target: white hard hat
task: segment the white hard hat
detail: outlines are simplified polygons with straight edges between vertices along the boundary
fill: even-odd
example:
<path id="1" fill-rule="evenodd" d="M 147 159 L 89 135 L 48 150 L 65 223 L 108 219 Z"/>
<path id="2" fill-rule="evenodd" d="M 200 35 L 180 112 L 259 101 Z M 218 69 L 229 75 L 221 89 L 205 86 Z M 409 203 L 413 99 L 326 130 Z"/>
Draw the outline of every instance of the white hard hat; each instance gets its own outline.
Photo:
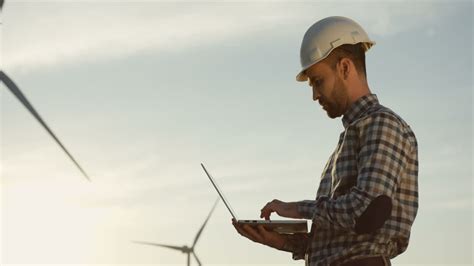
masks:
<path id="1" fill-rule="evenodd" d="M 306 32 L 303 39 L 300 52 L 300 57 L 302 69 L 296 77 L 296 81 L 306 81 L 307 77 L 303 72 L 309 68 L 324 59 L 337 47 L 346 44 L 354 44 L 361 43 L 365 51 L 366 51 L 376 43 L 369 39 L 368 35 L 360 25 L 354 21 L 348 18 L 340 16 L 332 16 L 321 20 L 313 24 Z"/>

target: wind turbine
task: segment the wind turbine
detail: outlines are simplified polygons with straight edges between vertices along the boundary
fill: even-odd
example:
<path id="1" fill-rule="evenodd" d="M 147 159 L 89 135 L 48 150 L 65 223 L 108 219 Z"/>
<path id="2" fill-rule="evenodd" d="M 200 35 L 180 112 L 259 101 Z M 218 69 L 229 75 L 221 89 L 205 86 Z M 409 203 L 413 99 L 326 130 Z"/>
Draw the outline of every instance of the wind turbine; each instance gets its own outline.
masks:
<path id="1" fill-rule="evenodd" d="M 57 143 L 67 155 L 79 169 L 88 181 L 91 181 L 89 177 L 86 173 L 70 153 L 56 136 L 49 127 L 44 121 L 39 114 L 27 99 L 16 84 L 0 69 L 0 79 L 6 86 L 16 97 L 28 110 L 36 119 L 50 135 Z M 3 0 L 0 0 L 0 12 L 1 12 L 4 2 Z"/>
<path id="2" fill-rule="evenodd" d="M 194 250 L 196 244 L 208 221 L 216 206 L 219 201 L 219 197 L 215 202 L 212 208 L 205 221 L 196 235 L 194 239 L 193 243 L 191 247 L 186 246 L 188 245 L 181 246 L 177 246 L 160 244 L 156 243 L 139 241 L 131 241 L 134 243 L 138 244 L 149 245 L 167 248 L 177 250 L 182 252 L 183 253 L 187 254 L 187 266 L 190 266 L 191 254 L 192 254 L 199 266 L 201 266 L 202 265 L 196 254 Z"/>

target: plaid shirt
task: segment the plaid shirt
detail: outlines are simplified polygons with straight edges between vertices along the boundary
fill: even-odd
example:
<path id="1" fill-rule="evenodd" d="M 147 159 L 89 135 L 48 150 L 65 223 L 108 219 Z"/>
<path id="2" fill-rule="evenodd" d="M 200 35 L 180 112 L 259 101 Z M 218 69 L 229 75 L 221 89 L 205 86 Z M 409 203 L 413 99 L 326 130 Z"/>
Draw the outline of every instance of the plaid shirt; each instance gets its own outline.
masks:
<path id="1" fill-rule="evenodd" d="M 376 94 L 369 94 L 358 99 L 345 114 L 342 119 L 345 130 L 341 133 L 337 147 L 325 166 L 315 200 L 305 200 L 298 203 L 298 210 L 305 219 L 312 219 L 312 228 L 309 234 L 288 235 L 284 249 L 293 253 L 293 259 L 305 259 L 308 265 L 326 265 L 343 263 L 353 259 L 381 255 L 392 258 L 405 251 L 408 245 L 411 225 L 414 221 L 418 207 L 418 186 L 417 181 L 418 171 L 417 142 L 414 134 L 406 122 L 391 110 L 379 104 Z M 390 197 L 392 202 L 392 212 L 381 228 L 371 233 L 357 234 L 354 229 L 357 219 L 366 209 L 373 199 L 382 195 Z"/>

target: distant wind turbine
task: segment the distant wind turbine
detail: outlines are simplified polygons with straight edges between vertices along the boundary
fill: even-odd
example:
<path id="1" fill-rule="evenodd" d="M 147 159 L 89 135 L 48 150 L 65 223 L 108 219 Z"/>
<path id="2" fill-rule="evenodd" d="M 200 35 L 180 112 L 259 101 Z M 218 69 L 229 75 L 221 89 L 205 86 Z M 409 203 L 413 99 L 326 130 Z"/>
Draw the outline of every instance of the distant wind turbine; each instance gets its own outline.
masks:
<path id="1" fill-rule="evenodd" d="M 202 265 L 196 254 L 194 250 L 196 244 L 201 234 L 216 206 L 219 201 L 219 197 L 215 202 L 213 207 L 211 210 L 202 226 L 196 235 L 194 239 L 193 243 L 191 247 L 186 246 L 188 245 L 181 246 L 177 246 L 160 244 L 156 243 L 139 241 L 132 241 L 133 243 L 140 244 L 149 245 L 167 248 L 177 250 L 187 254 L 187 266 L 190 266 L 190 259 L 191 254 L 192 254 L 199 266 L 201 266 Z"/>

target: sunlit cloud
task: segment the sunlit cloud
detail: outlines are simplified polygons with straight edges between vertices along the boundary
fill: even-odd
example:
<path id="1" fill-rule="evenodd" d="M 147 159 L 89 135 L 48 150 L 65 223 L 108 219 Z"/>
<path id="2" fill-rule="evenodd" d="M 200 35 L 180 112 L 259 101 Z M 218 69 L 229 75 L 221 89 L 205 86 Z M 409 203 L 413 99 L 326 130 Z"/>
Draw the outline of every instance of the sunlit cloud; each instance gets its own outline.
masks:
<path id="1" fill-rule="evenodd" d="M 286 20 L 288 16 L 286 12 L 273 12 L 271 16 L 257 16 L 264 10 L 264 6 L 251 9 L 249 13 L 249 19 L 242 20 L 238 14 L 243 12 L 243 6 L 231 12 L 235 8 L 227 7 L 205 8 L 197 6 L 185 7 L 164 5 L 164 8 L 154 3 L 94 5 L 88 6 L 72 3 L 71 4 L 38 6 L 39 5 L 21 7 L 21 12 L 28 20 L 21 22 L 6 16 L 4 32 L 6 42 L 5 49 L 5 65 L 9 68 L 22 68 L 47 66 L 70 62 L 96 61 L 105 58 L 113 58 L 119 56 L 130 56 L 140 52 L 147 51 L 161 52 L 179 50 L 185 48 L 194 48 L 224 39 L 233 38 L 237 39 L 244 34 L 263 30 L 266 25 L 271 25 Z M 49 13 L 55 16 L 43 16 Z"/>
<path id="2" fill-rule="evenodd" d="M 4 11 L 3 47 L 5 68 L 26 71 L 31 69 L 71 63 L 92 62 L 130 56 L 145 52 L 161 53 L 192 49 L 205 45 L 215 45 L 225 40 L 237 40 L 244 36 L 259 34 L 260 39 L 265 31 L 273 31 L 290 30 L 283 26 L 289 23 L 299 22 L 302 26 L 299 31 L 303 34 L 305 28 L 316 20 L 329 15 L 349 15 L 365 26 L 370 34 L 378 36 L 392 35 L 407 30 L 420 27 L 439 18 L 440 8 L 423 2 L 411 3 L 409 9 L 402 8 L 398 2 L 376 3 L 368 10 L 359 6 L 355 1 L 336 8 L 328 3 L 313 4 L 280 2 L 246 3 L 231 3 L 208 5 L 202 5 L 198 3 L 175 4 L 161 1 L 152 1 L 136 3 L 103 1 L 98 3 L 69 1 L 62 1 L 50 3 L 13 2 Z M 428 34 L 433 35 L 436 29 L 431 29 Z M 399 17 L 404 17 L 402 24 Z"/>

